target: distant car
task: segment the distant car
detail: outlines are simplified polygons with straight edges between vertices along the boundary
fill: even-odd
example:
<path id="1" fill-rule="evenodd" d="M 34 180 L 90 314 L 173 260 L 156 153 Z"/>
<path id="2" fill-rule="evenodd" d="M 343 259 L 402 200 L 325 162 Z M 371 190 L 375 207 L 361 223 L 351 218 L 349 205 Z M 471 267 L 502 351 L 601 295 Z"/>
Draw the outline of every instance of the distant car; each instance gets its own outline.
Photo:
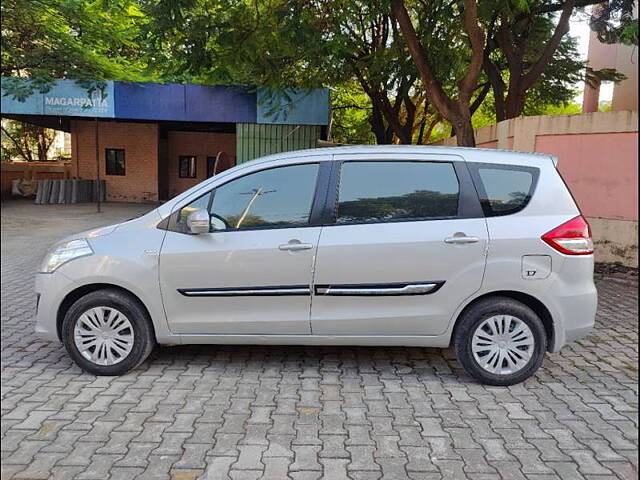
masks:
<path id="1" fill-rule="evenodd" d="M 598 296 L 593 282 L 593 248 L 590 230 L 550 156 L 493 150 L 427 147 L 375 146 L 308 150 L 279 154 L 239 165 L 203 182 L 138 219 L 72 236 L 50 249 L 35 280 L 38 299 L 36 331 L 51 340 L 61 340 L 79 367 L 97 375 L 121 375 L 142 363 L 156 344 L 261 344 L 455 347 L 460 363 L 476 380 L 493 385 L 511 385 L 529 378 L 542 364 L 545 351 L 556 352 L 566 343 L 584 336 L 593 328 Z"/>

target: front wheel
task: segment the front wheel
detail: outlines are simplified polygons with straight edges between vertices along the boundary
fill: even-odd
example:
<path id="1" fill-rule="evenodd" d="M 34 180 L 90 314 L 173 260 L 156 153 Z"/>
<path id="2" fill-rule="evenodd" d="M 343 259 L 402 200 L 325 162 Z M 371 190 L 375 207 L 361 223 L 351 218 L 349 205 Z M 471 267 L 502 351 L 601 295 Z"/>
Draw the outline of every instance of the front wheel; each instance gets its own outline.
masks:
<path id="1" fill-rule="evenodd" d="M 454 343 L 459 361 L 467 372 L 482 383 L 499 386 L 506 386 L 520 383 L 533 375 L 542 364 L 547 345 L 547 341 L 545 329 L 538 315 L 530 308 L 522 303 L 507 297 L 491 297 L 482 300 L 468 308 L 459 319 L 454 336 Z"/>
<path id="2" fill-rule="evenodd" d="M 96 375 L 121 375 L 133 369 L 145 360 L 155 346 L 155 338 L 151 322 L 145 309 L 135 297 L 116 289 L 102 289 L 90 293 L 77 300 L 67 311 L 62 324 L 62 340 L 69 354 L 82 369 Z"/>

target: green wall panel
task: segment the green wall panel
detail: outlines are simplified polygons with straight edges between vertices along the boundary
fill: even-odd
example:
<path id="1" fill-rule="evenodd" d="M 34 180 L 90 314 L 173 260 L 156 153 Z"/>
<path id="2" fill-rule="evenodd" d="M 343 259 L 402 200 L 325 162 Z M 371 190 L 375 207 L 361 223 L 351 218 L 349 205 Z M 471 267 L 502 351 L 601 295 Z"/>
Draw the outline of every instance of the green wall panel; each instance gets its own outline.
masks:
<path id="1" fill-rule="evenodd" d="M 287 151 L 315 148 L 321 133 L 321 127 L 313 125 L 254 124 L 246 123 L 238 123 L 236 130 L 236 160 L 238 164 L 266 155 Z"/>

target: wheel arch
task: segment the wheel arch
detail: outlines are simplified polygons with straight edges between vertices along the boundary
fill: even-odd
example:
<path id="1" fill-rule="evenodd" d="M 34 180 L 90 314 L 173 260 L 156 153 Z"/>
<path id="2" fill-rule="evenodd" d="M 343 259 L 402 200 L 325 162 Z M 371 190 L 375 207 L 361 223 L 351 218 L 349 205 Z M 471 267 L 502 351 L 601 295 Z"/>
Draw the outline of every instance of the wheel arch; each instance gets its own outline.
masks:
<path id="1" fill-rule="evenodd" d="M 555 338 L 555 334 L 554 321 L 551 313 L 544 303 L 537 298 L 529 294 L 523 292 L 511 290 L 499 290 L 488 292 L 474 298 L 466 304 L 456 317 L 452 332 L 452 338 L 455 337 L 455 331 L 459 324 L 459 320 L 465 312 L 479 301 L 492 297 L 507 297 L 523 303 L 533 310 L 540 318 L 543 324 L 547 338 L 547 350 L 550 351 L 554 344 Z"/>
<path id="2" fill-rule="evenodd" d="M 62 340 L 61 335 L 63 320 L 70 307 L 78 300 L 84 296 L 95 291 L 107 289 L 117 290 L 128 295 L 136 301 L 143 308 L 149 319 L 154 337 L 155 337 L 155 326 L 149 310 L 142 300 L 134 293 L 128 289 L 118 285 L 107 283 L 92 283 L 78 287 L 67 294 L 59 305 L 56 315 L 56 332 L 59 340 Z"/>

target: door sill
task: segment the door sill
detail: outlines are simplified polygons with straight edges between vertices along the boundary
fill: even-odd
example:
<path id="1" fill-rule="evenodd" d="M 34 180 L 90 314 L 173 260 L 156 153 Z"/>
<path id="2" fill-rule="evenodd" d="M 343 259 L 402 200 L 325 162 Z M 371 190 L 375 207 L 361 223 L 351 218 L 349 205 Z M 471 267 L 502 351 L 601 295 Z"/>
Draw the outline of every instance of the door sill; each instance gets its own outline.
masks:
<path id="1" fill-rule="evenodd" d="M 434 347 L 445 348 L 449 346 L 450 335 L 416 336 L 400 336 L 378 335 L 369 336 L 351 335 L 267 335 L 261 334 L 257 335 L 215 334 L 180 334 L 176 336 L 182 345 L 191 344 L 215 344 L 262 345 L 282 345 L 355 346 L 401 346 Z"/>

